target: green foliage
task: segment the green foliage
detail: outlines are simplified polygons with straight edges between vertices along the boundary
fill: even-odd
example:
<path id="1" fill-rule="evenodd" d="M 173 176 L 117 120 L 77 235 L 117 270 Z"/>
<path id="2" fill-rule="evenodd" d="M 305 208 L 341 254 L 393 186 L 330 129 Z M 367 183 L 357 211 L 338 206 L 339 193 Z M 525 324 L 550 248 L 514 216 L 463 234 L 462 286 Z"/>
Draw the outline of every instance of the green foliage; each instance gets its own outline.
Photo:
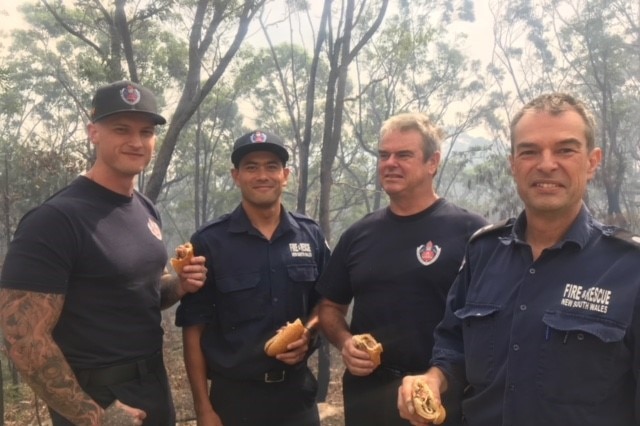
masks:
<path id="1" fill-rule="evenodd" d="M 508 154 L 508 120 L 517 107 L 542 91 L 562 89 L 579 93 L 597 110 L 600 127 L 598 136 L 608 156 L 593 186 L 590 202 L 607 215 L 608 192 L 618 191 L 619 204 L 634 218 L 639 207 L 631 188 L 640 173 L 637 124 L 640 68 L 636 43 L 638 5 L 619 0 L 606 2 L 593 0 L 492 0 L 491 6 L 498 17 L 493 61 L 485 70 L 465 52 L 469 40 L 454 32 L 455 22 L 475 20 L 474 3 L 469 0 L 402 0 L 350 66 L 340 142 L 334 165 L 331 212 L 336 230 L 344 229 L 350 222 L 387 202 L 377 183 L 376 148 L 380 124 L 393 113 L 411 110 L 427 111 L 447 131 L 446 154 L 437 178 L 439 194 L 457 201 L 477 200 L 477 210 L 492 216 L 514 213 L 519 203 L 504 160 Z M 28 26 L 11 33 L 12 39 L 0 66 L 0 154 L 12 158 L 10 179 L 34 184 L 31 188 L 21 188 L 13 196 L 14 215 L 42 199 L 89 164 L 92 152 L 83 132 L 92 90 L 106 81 L 130 76 L 122 36 L 115 28 L 115 6 L 108 2 L 54 0 L 26 3 L 21 8 Z M 166 219 L 169 234 L 189 234 L 194 227 L 233 208 L 239 197 L 229 177 L 229 154 L 234 138 L 251 128 L 263 127 L 283 135 L 292 151 L 292 177 L 285 201 L 293 207 L 300 169 L 298 145 L 305 121 L 313 42 L 296 38 L 302 27 L 312 25 L 309 0 L 282 0 L 261 16 L 267 32 L 276 41 L 272 49 L 258 26 L 252 27 L 253 42 L 244 45 L 227 72 L 185 126 L 177 141 L 158 204 L 179 226 Z M 125 11 L 132 42 L 134 67 L 140 80 L 161 94 L 161 101 L 173 108 L 189 72 L 188 42 L 197 1 L 150 0 L 142 3 L 126 2 Z M 329 48 L 325 46 L 317 74 L 309 161 L 308 214 L 318 217 L 319 169 Z M 212 3 L 205 13 L 204 24 L 217 13 L 223 21 L 212 35 L 212 47 L 203 53 L 202 74 L 212 74 L 235 33 L 233 25 L 245 1 Z M 491 147 L 479 152 L 465 148 L 463 135 L 483 125 L 490 135 Z M 360 9 L 353 37 L 357 40 L 375 15 L 375 1 Z M 35 166 L 42 170 L 42 175 L 29 174 Z M 617 186 L 606 188 L 612 177 Z M 334 1 L 334 14 L 342 12 Z M 315 37 L 319 28 L 310 28 Z"/>
<path id="2" fill-rule="evenodd" d="M 507 75 L 511 80 L 510 85 L 515 86 L 517 99 L 512 99 L 511 94 L 504 93 L 502 105 L 521 104 L 544 91 L 559 90 L 571 92 L 586 101 L 595 113 L 599 126 L 597 142 L 603 148 L 604 156 L 588 200 L 597 208 L 600 200 L 604 200 L 599 219 L 623 226 L 628 224 L 622 209 L 628 214 L 635 217 L 640 206 L 633 198 L 626 202 L 623 187 L 637 179 L 640 158 L 633 156 L 637 151 L 637 122 L 640 94 L 639 67 L 640 51 L 632 46 L 638 41 L 638 26 L 628 17 L 638 15 L 640 6 L 637 2 L 590 0 L 545 0 L 541 1 L 495 2 L 495 9 L 500 10 L 498 18 L 501 25 L 497 33 L 501 35 L 496 41 L 505 54 L 500 58 L 504 66 L 500 72 L 492 72 L 504 88 Z M 522 35 L 529 43 L 521 43 Z"/>

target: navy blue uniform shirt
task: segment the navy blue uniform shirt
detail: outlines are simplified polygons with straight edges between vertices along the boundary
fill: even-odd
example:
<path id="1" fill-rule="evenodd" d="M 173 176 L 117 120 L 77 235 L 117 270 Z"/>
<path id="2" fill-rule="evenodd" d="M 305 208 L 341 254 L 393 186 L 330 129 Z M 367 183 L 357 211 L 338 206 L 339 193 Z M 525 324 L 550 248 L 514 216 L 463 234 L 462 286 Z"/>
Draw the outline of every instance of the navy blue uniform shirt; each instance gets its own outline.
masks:
<path id="1" fill-rule="evenodd" d="M 640 397 L 638 393 L 638 375 L 640 368 L 640 239 L 613 227 L 604 226 L 593 219 L 585 206 L 582 211 L 562 241 L 545 251 L 534 262 L 530 246 L 524 240 L 525 216 L 479 232 L 471 239 L 464 266 L 449 293 L 445 317 L 436 330 L 432 364 L 442 368 L 450 379 L 466 380 L 469 386 L 462 406 L 468 426 L 579 426 L 625 426 L 640 425 Z"/>
<path id="2" fill-rule="evenodd" d="M 206 358 L 209 375 L 213 372 L 232 379 L 249 379 L 263 377 L 265 372 L 289 368 L 283 363 L 264 354 L 264 343 L 285 323 L 300 318 L 304 321 L 318 302 L 319 296 L 315 289 L 315 284 L 330 255 L 324 237 L 316 223 L 305 216 L 282 210 L 280 225 L 270 241 L 253 227 L 242 207 L 238 206 L 233 212 L 205 225 L 190 238 L 197 256 L 205 256 L 208 275 L 204 287 L 199 292 L 187 295 L 182 300 L 176 313 L 176 325 L 181 326 L 207 324 L 202 339 L 202 347 Z"/>

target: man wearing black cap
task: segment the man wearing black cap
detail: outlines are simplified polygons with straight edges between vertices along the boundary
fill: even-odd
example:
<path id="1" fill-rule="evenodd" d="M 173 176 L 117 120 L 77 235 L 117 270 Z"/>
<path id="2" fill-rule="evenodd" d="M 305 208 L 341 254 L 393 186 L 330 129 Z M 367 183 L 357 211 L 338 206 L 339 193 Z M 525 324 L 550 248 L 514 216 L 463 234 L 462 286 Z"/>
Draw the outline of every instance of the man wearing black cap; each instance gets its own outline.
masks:
<path id="1" fill-rule="evenodd" d="M 25 380 L 49 406 L 53 425 L 175 425 L 175 415 L 162 355 L 161 309 L 173 305 L 184 293 L 200 289 L 205 277 L 204 258 L 198 257 L 176 278 L 165 270 L 167 255 L 162 238 L 160 216 L 150 201 L 134 189 L 136 177 L 149 164 L 156 140 L 155 126 L 167 122 L 159 113 L 155 97 L 148 89 L 132 82 L 122 81 L 99 88 L 93 99 L 88 134 L 96 152 L 96 160 L 90 170 L 23 217 L 10 244 L 0 281 L 0 322 L 9 355 Z"/>
<path id="2" fill-rule="evenodd" d="M 314 347 L 311 334 L 317 323 L 315 308 L 318 298 L 314 285 L 331 253 L 317 224 L 307 217 L 285 210 L 281 203 L 282 192 L 287 183 L 289 169 L 285 166 L 289 156 L 280 137 L 261 131 L 253 131 L 236 140 L 231 158 L 233 165 L 232 176 L 242 195 L 241 203 L 235 210 L 205 225 L 191 237 L 195 252 L 205 257 L 208 276 L 202 291 L 184 296 L 178 309 L 176 323 L 183 328 L 185 362 L 192 390 L 199 425 L 269 425 L 290 426 L 319 425 L 318 411 L 315 403 L 316 381 L 305 363 Z M 267 356 L 264 350 L 265 342 L 283 326 L 299 317 L 307 327 L 301 338 L 288 345 L 287 351 L 274 357 Z M 207 382 L 208 378 L 211 382 L 210 393 Z"/>

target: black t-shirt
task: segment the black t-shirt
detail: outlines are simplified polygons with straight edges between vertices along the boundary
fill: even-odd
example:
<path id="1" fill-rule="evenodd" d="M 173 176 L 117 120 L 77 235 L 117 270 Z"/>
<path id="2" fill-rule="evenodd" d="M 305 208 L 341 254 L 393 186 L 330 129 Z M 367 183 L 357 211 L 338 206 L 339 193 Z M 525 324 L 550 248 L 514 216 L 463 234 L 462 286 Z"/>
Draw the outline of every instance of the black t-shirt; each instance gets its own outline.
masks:
<path id="1" fill-rule="evenodd" d="M 37 292 L 65 295 L 64 308 L 52 335 L 72 367 L 88 368 L 115 364 L 146 357 L 160 350 L 162 345 L 162 335 L 160 305 L 160 279 L 167 260 L 166 248 L 162 240 L 159 215 L 149 200 L 137 192 L 131 198 L 113 192 L 82 176 L 23 217 L 9 247 L 0 281 L 1 287 Z"/>
<path id="2" fill-rule="evenodd" d="M 421 371 L 427 369 L 433 344 L 433 330 L 443 317 L 447 293 L 461 265 L 467 241 L 473 232 L 487 223 L 483 218 L 458 207 L 440 198 L 425 211 L 409 216 L 397 216 L 387 208 L 373 212 L 354 224 L 342 235 L 318 284 L 318 292 L 333 302 L 346 305 L 354 301 L 350 328 L 353 334 L 370 333 L 383 345 L 382 361 L 384 365 L 405 371 Z"/>

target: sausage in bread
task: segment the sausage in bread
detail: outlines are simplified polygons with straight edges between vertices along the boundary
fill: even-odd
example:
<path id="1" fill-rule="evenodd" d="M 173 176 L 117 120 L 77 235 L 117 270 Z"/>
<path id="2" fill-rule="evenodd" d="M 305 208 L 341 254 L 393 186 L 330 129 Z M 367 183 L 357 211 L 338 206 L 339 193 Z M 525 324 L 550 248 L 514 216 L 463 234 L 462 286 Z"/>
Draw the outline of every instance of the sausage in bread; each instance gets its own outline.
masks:
<path id="1" fill-rule="evenodd" d="M 359 349 L 366 351 L 370 356 L 376 367 L 380 366 L 381 360 L 381 353 L 383 352 L 383 348 L 381 343 L 377 342 L 375 338 L 369 333 L 362 334 L 354 335 L 353 334 L 352 338 L 354 345 Z"/>
<path id="2" fill-rule="evenodd" d="M 443 405 L 437 402 L 436 401 L 430 388 L 425 382 L 419 379 L 413 381 L 412 393 L 412 397 L 415 410 L 417 414 L 436 425 L 443 423 L 446 417 L 446 411 Z"/>
<path id="3" fill-rule="evenodd" d="M 287 352 L 287 346 L 291 343 L 301 338 L 305 331 L 305 327 L 299 318 L 293 322 L 289 322 L 283 327 L 272 337 L 264 344 L 264 350 L 267 355 L 273 357 L 281 353 Z"/>
<path id="4" fill-rule="evenodd" d="M 191 258 L 194 256 L 193 247 L 191 243 L 180 244 L 176 249 L 176 256 L 170 259 L 171 264 L 174 269 L 178 274 L 182 272 L 183 267 L 191 263 Z"/>

